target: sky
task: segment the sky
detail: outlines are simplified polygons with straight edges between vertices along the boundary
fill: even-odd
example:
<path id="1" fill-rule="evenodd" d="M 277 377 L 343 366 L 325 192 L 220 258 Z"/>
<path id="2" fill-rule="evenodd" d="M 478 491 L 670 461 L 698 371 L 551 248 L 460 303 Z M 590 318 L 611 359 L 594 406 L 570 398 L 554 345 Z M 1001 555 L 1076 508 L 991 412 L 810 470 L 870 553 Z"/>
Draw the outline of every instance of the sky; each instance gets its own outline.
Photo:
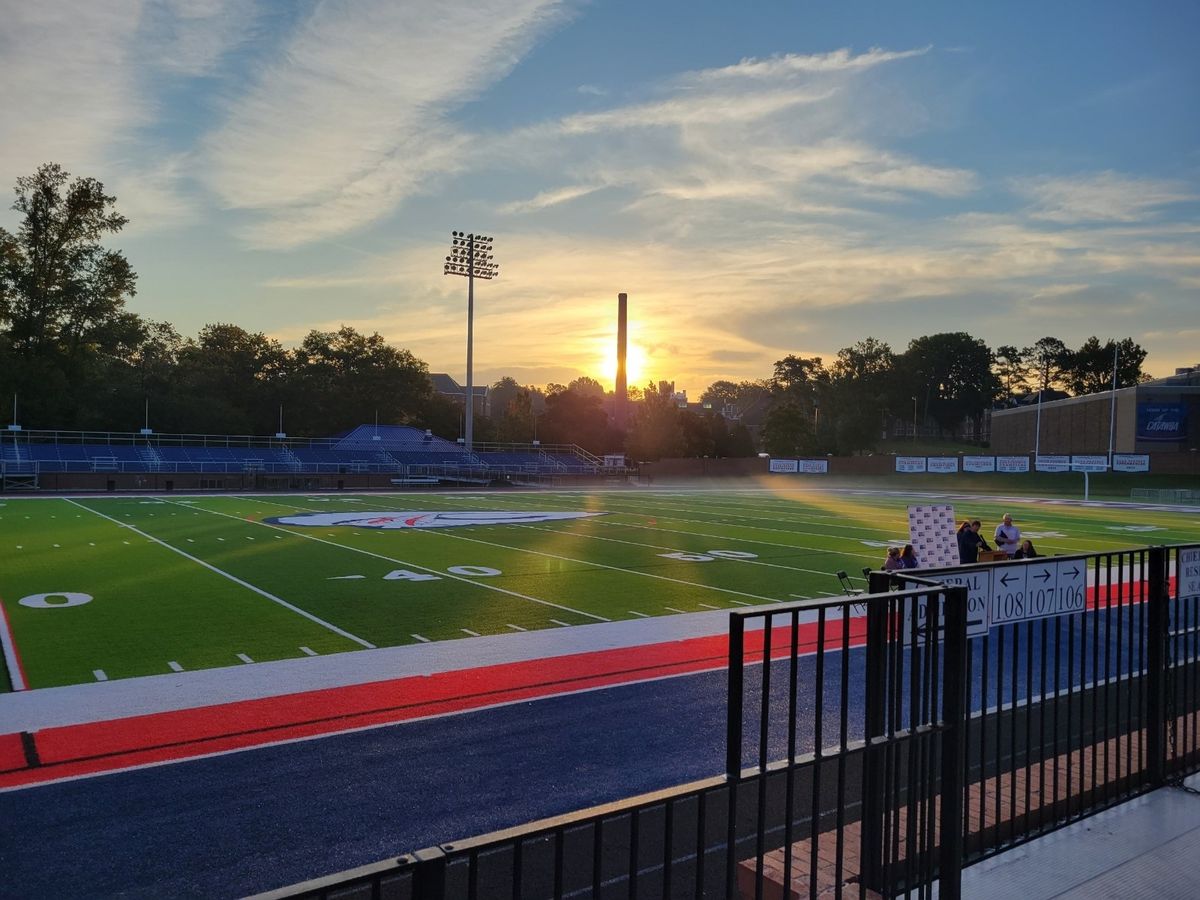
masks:
<path id="1" fill-rule="evenodd" d="M 294 346 L 311 329 L 376 331 L 439 370 L 465 381 L 466 281 L 441 272 L 453 229 L 492 235 L 501 276 L 475 289 L 475 383 L 510 375 L 525 384 L 565 383 L 585 373 L 612 384 L 617 292 L 630 294 L 630 383 L 668 379 L 695 398 L 714 380 L 764 379 L 787 353 L 834 359 L 838 350 L 871 335 L 901 351 L 917 335 L 963 330 L 995 346 L 1027 346 L 1049 334 L 1077 347 L 1089 336 L 1134 339 L 1149 351 L 1145 369 L 1159 377 L 1200 358 L 1200 3 L 1185 2 L 783 2 L 479 0 L 0 0 L 0 184 L 10 185 L 48 160 L 103 182 L 131 224 L 106 244 L 123 250 L 140 277 L 129 309 L 194 336 L 205 323 L 232 322 Z M 17 215 L 3 209 L 0 226 L 15 228 Z"/>

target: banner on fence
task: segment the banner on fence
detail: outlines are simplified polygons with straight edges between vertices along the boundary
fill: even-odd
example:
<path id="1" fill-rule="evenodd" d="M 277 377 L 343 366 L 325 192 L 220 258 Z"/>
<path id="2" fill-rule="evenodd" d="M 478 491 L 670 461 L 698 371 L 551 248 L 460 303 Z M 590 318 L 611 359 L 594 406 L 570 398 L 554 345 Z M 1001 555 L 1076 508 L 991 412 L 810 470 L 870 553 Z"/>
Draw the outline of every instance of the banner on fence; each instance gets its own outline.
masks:
<path id="1" fill-rule="evenodd" d="M 829 463 L 827 459 L 802 459 L 798 461 L 799 465 L 799 472 L 810 474 L 828 474 Z"/>
<path id="2" fill-rule="evenodd" d="M 1190 549 L 1181 549 L 1178 556 L 1177 577 L 1177 595 L 1179 600 L 1188 600 L 1200 598 L 1200 547 Z"/>
<path id="3" fill-rule="evenodd" d="M 1150 468 L 1149 459 L 1149 455 L 1143 454 L 1114 454 L 1113 459 L 1113 470 L 1123 472 L 1148 472 Z"/>
<path id="4" fill-rule="evenodd" d="M 1004 473 L 1025 473 L 1030 471 L 1028 456 L 998 456 L 996 459 L 996 471 Z"/>
<path id="5" fill-rule="evenodd" d="M 927 471 L 931 473 L 957 473 L 959 469 L 957 457 L 930 457 L 927 461 Z"/>
<path id="6" fill-rule="evenodd" d="M 1107 470 L 1108 466 L 1108 460 L 1106 455 L 1073 455 L 1071 458 L 1071 468 L 1076 471 L 1102 472 Z"/>
<path id="7" fill-rule="evenodd" d="M 933 568 L 960 564 L 956 532 L 956 524 L 953 506 L 945 505 L 914 505 L 908 507 L 910 541 L 921 568 Z"/>
<path id="8" fill-rule="evenodd" d="M 964 456 L 962 460 L 962 467 L 964 472 L 992 472 L 996 471 L 996 458 L 992 456 Z"/>
<path id="9" fill-rule="evenodd" d="M 1043 472 L 1066 472 L 1070 470 L 1070 457 L 1063 455 L 1057 455 L 1053 456 L 1040 456 L 1036 457 L 1035 464 L 1036 471 Z"/>
<path id="10" fill-rule="evenodd" d="M 772 473 L 792 474 L 797 472 L 799 465 L 797 460 L 793 459 L 777 459 L 773 458 L 769 460 L 769 471 Z"/>
<path id="11" fill-rule="evenodd" d="M 926 457 L 897 456 L 896 461 L 896 471 L 907 473 L 918 473 L 926 471 Z"/>

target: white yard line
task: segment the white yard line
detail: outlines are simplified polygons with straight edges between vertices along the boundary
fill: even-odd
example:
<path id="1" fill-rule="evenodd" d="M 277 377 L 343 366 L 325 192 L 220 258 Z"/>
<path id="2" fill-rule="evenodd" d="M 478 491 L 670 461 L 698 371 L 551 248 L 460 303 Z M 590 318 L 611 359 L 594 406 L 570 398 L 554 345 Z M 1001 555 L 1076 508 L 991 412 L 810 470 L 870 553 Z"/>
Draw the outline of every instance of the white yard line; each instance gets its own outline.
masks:
<path id="1" fill-rule="evenodd" d="M 127 523 L 123 523 L 114 518 L 68 498 L 63 498 L 68 502 L 111 522 L 120 527 L 128 529 L 169 550 L 293 612 L 368 649 L 374 649 L 375 645 L 340 628 L 287 601 L 225 571 Z"/>
<path id="2" fill-rule="evenodd" d="M 2 649 L 11 684 L 14 691 L 23 691 L 27 689 L 27 685 L 24 679 L 19 662 L 15 642 L 10 630 L 10 625 L 7 618 L 7 614 L 2 604 L 0 604 L 0 645 Z"/>
<path id="3" fill-rule="evenodd" d="M 481 588 L 580 615 L 601 622 L 610 622 L 607 618 L 563 605 L 457 575 L 363 549 L 268 523 L 259 521 L 250 523 L 266 528 L 352 552 L 358 553 L 399 565 L 437 575 L 441 577 L 466 583 Z M 218 516 L 245 522 L 244 518 L 219 512 L 202 507 L 191 507 Z M 287 504 L 277 503 L 277 505 L 303 510 L 308 508 Z"/>

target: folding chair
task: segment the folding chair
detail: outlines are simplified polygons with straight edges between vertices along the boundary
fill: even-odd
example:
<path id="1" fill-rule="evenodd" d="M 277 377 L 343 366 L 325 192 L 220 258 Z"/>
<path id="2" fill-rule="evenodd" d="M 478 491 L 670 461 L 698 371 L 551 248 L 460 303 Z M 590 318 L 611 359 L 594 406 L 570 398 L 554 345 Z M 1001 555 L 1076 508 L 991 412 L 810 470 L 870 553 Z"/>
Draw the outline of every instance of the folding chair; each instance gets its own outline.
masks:
<path id="1" fill-rule="evenodd" d="M 844 592 L 847 596 L 857 596 L 863 594 L 864 590 L 853 586 L 847 573 L 845 570 L 838 570 L 836 575 Z"/>

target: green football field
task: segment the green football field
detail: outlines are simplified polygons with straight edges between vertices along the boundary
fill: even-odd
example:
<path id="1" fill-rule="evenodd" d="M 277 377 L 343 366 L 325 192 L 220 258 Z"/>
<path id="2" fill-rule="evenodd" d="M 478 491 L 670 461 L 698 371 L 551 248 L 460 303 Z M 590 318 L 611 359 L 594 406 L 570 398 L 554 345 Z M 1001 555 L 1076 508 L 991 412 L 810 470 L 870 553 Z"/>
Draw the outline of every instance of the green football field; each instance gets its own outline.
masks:
<path id="1" fill-rule="evenodd" d="M 725 609 L 839 593 L 836 571 L 878 567 L 888 543 L 906 541 L 908 503 L 952 502 L 958 517 L 983 518 L 987 535 L 1006 510 L 1044 555 L 1200 540 L 1200 521 L 1182 512 L 979 498 L 964 499 L 851 491 L 761 490 L 425 493 L 414 494 L 37 498 L 0 497 L 0 599 L 11 636 L 0 687 L 12 689 L 14 660 L 27 687 L 37 688 L 434 641 Z M 572 514 L 572 518 L 546 519 L 542 514 Z"/>

